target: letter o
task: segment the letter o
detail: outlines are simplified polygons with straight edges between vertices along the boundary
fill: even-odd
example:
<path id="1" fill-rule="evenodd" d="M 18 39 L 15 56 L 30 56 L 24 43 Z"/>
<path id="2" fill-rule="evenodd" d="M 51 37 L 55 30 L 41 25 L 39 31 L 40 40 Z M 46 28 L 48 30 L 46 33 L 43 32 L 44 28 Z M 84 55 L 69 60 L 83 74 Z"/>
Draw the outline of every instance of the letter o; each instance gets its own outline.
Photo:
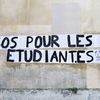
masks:
<path id="1" fill-rule="evenodd" d="M 42 37 L 41 36 L 37 36 L 35 40 L 35 46 L 36 48 L 40 48 L 42 45 Z"/>
<path id="2" fill-rule="evenodd" d="M 3 48 L 7 48 L 8 47 L 10 42 L 9 38 L 5 37 L 2 41 L 1 46 Z"/>

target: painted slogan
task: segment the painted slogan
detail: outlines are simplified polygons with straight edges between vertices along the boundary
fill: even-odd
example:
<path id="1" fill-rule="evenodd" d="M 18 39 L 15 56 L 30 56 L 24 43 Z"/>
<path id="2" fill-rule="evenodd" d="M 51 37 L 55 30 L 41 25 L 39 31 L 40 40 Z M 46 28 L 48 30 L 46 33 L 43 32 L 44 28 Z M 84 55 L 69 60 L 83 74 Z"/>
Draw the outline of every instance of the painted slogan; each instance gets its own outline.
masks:
<path id="1" fill-rule="evenodd" d="M 7 49 L 7 62 L 22 63 L 67 63 L 71 64 L 80 63 L 100 63 L 100 49 L 99 51 L 100 45 L 100 35 L 86 34 L 66 34 L 62 35 L 49 35 L 45 36 L 41 35 L 37 36 L 30 36 L 32 35 L 26 36 L 0 36 L 0 49 Z M 83 50 L 87 48 L 89 49 L 87 50 Z M 95 48 L 96 48 L 96 50 L 92 49 Z M 70 49 L 72 50 L 69 50 Z"/>

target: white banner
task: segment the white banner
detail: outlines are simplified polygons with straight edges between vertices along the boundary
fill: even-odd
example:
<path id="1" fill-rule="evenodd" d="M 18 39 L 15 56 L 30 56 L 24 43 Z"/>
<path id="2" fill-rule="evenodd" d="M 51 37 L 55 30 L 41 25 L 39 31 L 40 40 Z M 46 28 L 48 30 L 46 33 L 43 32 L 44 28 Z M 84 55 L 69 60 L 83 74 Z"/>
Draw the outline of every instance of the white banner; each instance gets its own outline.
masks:
<path id="1" fill-rule="evenodd" d="M 37 49 L 42 48 L 73 48 L 71 47 L 76 48 L 87 48 L 100 47 L 100 34 L 96 35 L 88 34 L 84 35 L 86 34 L 69 34 L 64 35 L 53 35 L 41 36 L 43 35 L 37 36 L 0 36 L 0 49 L 24 49 L 22 48 L 26 49 L 30 49 L 37 48 Z"/>
<path id="2" fill-rule="evenodd" d="M 84 63 L 100 63 L 100 50 L 38 50 L 36 49 L 32 50 L 16 49 L 8 49 L 7 52 L 7 62 L 23 63 L 67 63 L 71 64 Z"/>

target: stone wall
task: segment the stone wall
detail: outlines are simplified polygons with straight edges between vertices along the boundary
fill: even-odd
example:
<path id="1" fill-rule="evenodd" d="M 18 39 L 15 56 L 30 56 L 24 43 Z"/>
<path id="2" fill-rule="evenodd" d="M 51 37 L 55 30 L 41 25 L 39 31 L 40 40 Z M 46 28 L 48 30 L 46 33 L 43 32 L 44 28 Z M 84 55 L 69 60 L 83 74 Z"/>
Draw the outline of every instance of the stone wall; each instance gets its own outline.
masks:
<path id="1" fill-rule="evenodd" d="M 58 90 L 49 90 L 51 89 L 47 90 L 27 90 L 23 89 L 25 90 L 1 90 L 0 93 L 0 99 L 3 100 L 100 100 L 100 91 L 98 90 L 79 90 L 75 92 L 75 90 L 60 90 L 62 89 Z"/>
<path id="2" fill-rule="evenodd" d="M 72 100 L 76 98 L 76 100 L 99 100 L 100 96 L 100 91 L 96 90 L 83 90 L 85 91 L 80 90 L 75 94 L 69 92 L 64 90 L 62 94 L 62 90 L 58 91 L 57 89 L 76 88 L 99 88 L 100 86 L 100 76 L 99 71 L 100 73 L 100 67 L 99 69 L 100 64 L 74 64 L 76 65 L 70 64 L 21 64 L 23 63 L 18 64 L 8 63 L 5 61 L 6 51 L 2 50 L 0 50 L 0 89 L 1 87 L 0 94 L 0 99 L 3 100 L 25 100 L 23 99 L 30 100 L 43 100 L 41 99 L 50 100 L 66 100 L 64 99 Z M 0 35 L 43 35 L 54 34 L 56 33 L 52 33 L 52 27 L 53 13 L 52 8 L 53 4 L 57 3 L 62 4 L 62 3 L 66 4 L 69 2 L 75 2 L 79 4 L 81 8 L 81 26 L 80 33 L 97 33 L 97 35 L 100 31 L 100 27 L 99 29 L 100 23 L 100 15 L 99 13 L 100 9 L 99 4 L 100 6 L 100 1 L 98 0 L 45 0 L 0 0 Z M 45 89 L 41 91 L 39 90 L 33 90 L 35 89 Z M 13 90 L 14 88 L 19 89 L 21 90 Z M 54 91 L 49 89 L 55 89 Z"/>

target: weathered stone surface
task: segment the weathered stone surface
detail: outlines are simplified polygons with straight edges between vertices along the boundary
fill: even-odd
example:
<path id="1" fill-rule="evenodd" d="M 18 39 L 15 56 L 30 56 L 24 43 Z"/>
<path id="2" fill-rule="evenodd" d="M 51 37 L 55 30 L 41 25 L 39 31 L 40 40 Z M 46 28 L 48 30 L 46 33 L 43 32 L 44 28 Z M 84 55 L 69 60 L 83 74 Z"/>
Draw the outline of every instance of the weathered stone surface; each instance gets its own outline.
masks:
<path id="1" fill-rule="evenodd" d="M 100 88 L 100 67 L 99 69 L 100 64 L 88 64 L 87 69 L 87 77 L 86 75 L 87 79 L 86 77 L 87 81 L 87 88 Z"/>
<path id="2" fill-rule="evenodd" d="M 27 9 L 27 0 L 12 0 L 14 1 L 10 0 L 6 1 L 8 0 L 0 0 L 0 24 L 3 25 L 7 25 L 11 24 L 9 25 L 20 24 L 26 24 L 27 16 L 25 16 L 27 12 L 26 13 Z"/>
<path id="3" fill-rule="evenodd" d="M 60 64 L 29 64 L 15 64 L 5 63 L 1 63 L 0 66 L 0 88 L 31 88 L 45 88 L 43 89 L 50 88 L 71 88 L 75 87 L 80 88 L 84 88 L 86 87 L 86 83 L 85 70 L 84 68 L 74 68 L 79 66 L 80 65 L 75 65 L 72 67 L 68 65 L 64 65 L 64 63 L 62 67 Z"/>
<path id="4" fill-rule="evenodd" d="M 47 0 L 44 1 L 40 0 L 12 0 L 14 1 L 10 0 L 0 0 L 0 24 L 3 25 L 22 25 L 29 24 L 27 25 L 31 24 L 36 25 L 47 24 L 51 24 L 51 0 L 47 1 Z"/>
<path id="5" fill-rule="evenodd" d="M 78 90 L 76 93 L 72 90 L 18 90 L 15 89 L 11 90 L 0 90 L 0 100 L 100 100 L 100 91 L 98 90 Z"/>
<path id="6" fill-rule="evenodd" d="M 12 35 L 12 36 L 16 35 L 14 36 L 19 35 L 45 35 L 52 34 L 51 31 L 51 25 L 12 25 L 14 26 L 10 25 L 3 25 L 5 26 L 1 25 L 0 26 L 0 34 L 1 36 L 5 36 L 5 35 L 7 36 Z"/>

